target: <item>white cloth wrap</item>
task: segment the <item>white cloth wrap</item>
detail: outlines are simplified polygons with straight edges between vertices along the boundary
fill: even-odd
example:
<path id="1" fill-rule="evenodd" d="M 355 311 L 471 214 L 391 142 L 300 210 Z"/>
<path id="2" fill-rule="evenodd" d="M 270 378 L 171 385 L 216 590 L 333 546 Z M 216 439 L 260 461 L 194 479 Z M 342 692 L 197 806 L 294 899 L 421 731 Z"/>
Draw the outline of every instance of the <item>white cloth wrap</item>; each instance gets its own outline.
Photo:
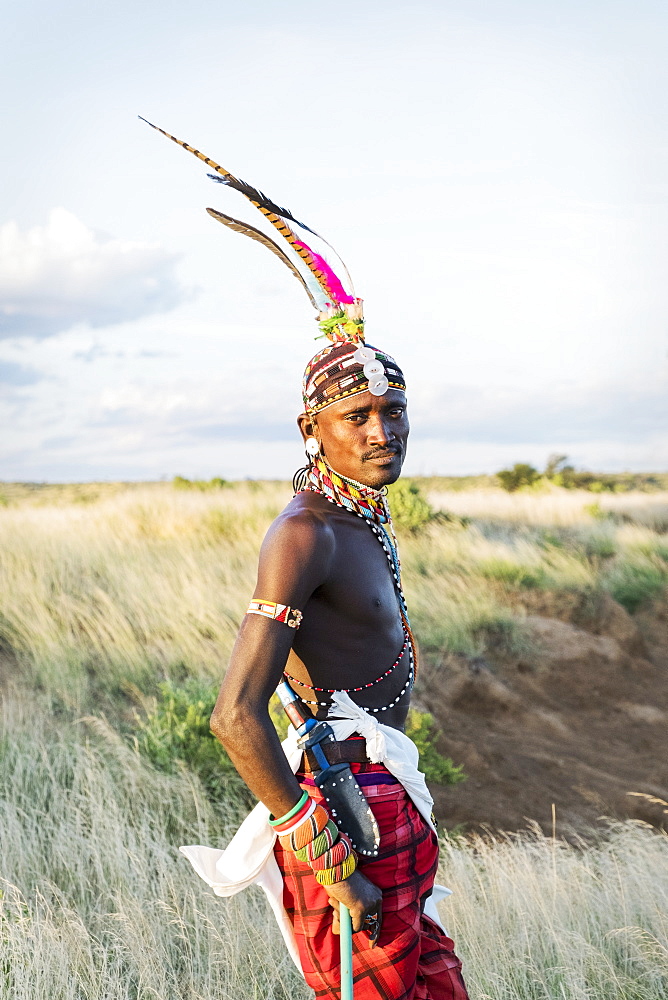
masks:
<path id="1" fill-rule="evenodd" d="M 291 957 L 298 969 L 302 970 L 292 925 L 283 906 L 283 879 L 273 852 L 276 834 L 268 822 L 269 811 L 261 802 L 245 818 L 225 851 L 198 845 L 180 847 L 180 851 L 188 858 L 198 875 L 221 897 L 231 896 L 251 885 L 258 885 L 265 891 Z M 413 741 L 403 733 L 380 722 L 361 707 L 357 706 L 345 692 L 335 692 L 327 721 L 339 742 L 356 733 L 365 738 L 367 755 L 373 763 L 382 763 L 401 782 L 418 810 L 429 825 L 433 827 L 431 816 L 433 800 L 426 786 L 424 775 L 418 768 L 419 753 Z M 302 756 L 294 728 L 290 725 L 288 735 L 282 746 L 293 772 L 297 772 Z M 442 927 L 436 904 L 452 892 L 443 886 L 435 885 L 425 905 L 425 914 Z"/>

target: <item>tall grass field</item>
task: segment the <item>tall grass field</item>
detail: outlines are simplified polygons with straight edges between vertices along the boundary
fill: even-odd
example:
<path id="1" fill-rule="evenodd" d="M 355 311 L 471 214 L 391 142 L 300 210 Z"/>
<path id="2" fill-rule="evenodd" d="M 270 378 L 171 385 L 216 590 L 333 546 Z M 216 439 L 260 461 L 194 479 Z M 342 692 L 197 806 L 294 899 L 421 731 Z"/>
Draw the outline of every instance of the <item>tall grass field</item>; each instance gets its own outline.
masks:
<path id="1" fill-rule="evenodd" d="M 206 490 L 175 488 L 170 484 L 5 490 L 0 513 L 0 683 L 3 699 L 0 738 L 0 997 L 24 1000 L 296 1000 L 311 996 L 289 959 L 259 889 L 226 901 L 215 897 L 178 852 L 179 844 L 225 845 L 249 801 L 207 729 L 207 705 L 224 672 L 235 633 L 254 585 L 258 548 L 268 524 L 291 496 L 283 483 L 244 483 Z M 530 828 L 517 834 L 443 838 L 441 880 L 454 891 L 441 913 L 458 946 L 472 1000 L 658 1000 L 668 997 L 668 837 L 644 824 L 627 821 L 584 832 L 582 843 L 566 844 Z M 507 494 L 492 487 L 422 492 L 405 482 L 394 495 L 407 596 L 425 661 L 436 664 L 444 649 L 475 655 L 496 645 L 523 650 L 530 641 L 517 608 L 523 591 L 539 589 L 580 593 L 591 601 L 609 592 L 632 613 L 665 593 L 668 576 L 668 493 L 599 494 L 555 488 Z"/>

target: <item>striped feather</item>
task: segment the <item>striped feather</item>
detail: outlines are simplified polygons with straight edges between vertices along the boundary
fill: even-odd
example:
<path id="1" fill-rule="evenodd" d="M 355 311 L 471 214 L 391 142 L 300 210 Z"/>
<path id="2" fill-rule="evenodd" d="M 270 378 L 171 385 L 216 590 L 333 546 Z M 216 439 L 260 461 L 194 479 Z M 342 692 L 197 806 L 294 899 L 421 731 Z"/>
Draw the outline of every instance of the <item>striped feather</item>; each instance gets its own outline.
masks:
<path id="1" fill-rule="evenodd" d="M 320 267 L 318 255 L 313 253 L 309 247 L 298 238 L 281 213 L 286 212 L 267 198 L 260 192 L 241 181 L 220 165 L 193 147 L 143 118 L 138 116 L 143 121 L 162 134 L 203 161 L 220 175 L 222 181 L 245 195 L 289 244 L 315 278 L 327 298 L 332 298 L 330 276 Z M 309 229 L 301 224 L 289 212 L 286 216 L 304 228 Z"/>
<path id="2" fill-rule="evenodd" d="M 314 297 L 305 279 L 298 268 L 283 249 L 273 240 L 257 228 L 226 215 L 213 208 L 207 208 L 206 210 L 210 216 L 232 230 L 257 241 L 277 255 L 286 265 L 302 285 L 308 296 L 314 309 L 319 310 L 319 306 Z"/>
<path id="3" fill-rule="evenodd" d="M 213 174 L 209 174 L 210 179 L 230 187 L 242 194 L 256 207 L 261 211 L 270 212 L 294 223 L 318 238 L 331 249 L 338 259 L 344 271 L 351 288 L 353 288 L 352 280 L 345 264 L 331 244 L 322 236 L 304 223 L 296 219 L 289 209 L 280 207 L 262 192 L 230 174 L 223 176 L 217 176 Z M 316 257 L 321 260 L 318 255 L 313 254 L 313 271 L 317 265 Z M 320 268 L 321 273 L 325 276 L 330 269 L 328 264 L 324 269 Z M 327 284 L 331 287 L 332 282 L 328 280 Z M 340 285 L 340 281 L 337 276 L 336 281 Z"/>
<path id="4" fill-rule="evenodd" d="M 206 156 L 198 150 L 145 119 L 141 116 L 137 116 L 143 121 L 180 146 L 195 155 L 218 173 L 224 178 L 230 178 L 238 183 L 237 179 L 217 163 Z"/>
<path id="5" fill-rule="evenodd" d="M 292 222 L 326 242 L 322 237 L 308 226 L 294 217 L 290 210 L 277 206 L 267 195 L 243 181 L 236 178 L 229 174 L 224 176 L 209 174 L 210 179 L 230 187 L 242 194 L 257 207 L 261 205 L 268 210 Z"/>

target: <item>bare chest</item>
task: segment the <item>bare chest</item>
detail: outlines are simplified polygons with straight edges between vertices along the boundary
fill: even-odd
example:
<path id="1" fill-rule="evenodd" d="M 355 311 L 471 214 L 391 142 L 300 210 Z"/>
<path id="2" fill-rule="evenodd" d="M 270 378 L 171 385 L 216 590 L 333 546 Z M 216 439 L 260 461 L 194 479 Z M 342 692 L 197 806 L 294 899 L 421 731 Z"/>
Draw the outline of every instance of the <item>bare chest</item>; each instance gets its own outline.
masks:
<path id="1" fill-rule="evenodd" d="M 296 636 L 289 671 L 302 679 L 327 688 L 351 687 L 366 683 L 383 674 L 396 659 L 405 641 L 396 588 L 386 552 L 369 527 L 361 520 L 345 514 L 336 524 L 336 553 L 325 583 L 315 591 L 304 609 L 304 620 Z M 382 685 L 378 685 L 378 697 L 383 697 Z"/>
<path id="2" fill-rule="evenodd" d="M 336 556 L 328 580 L 313 596 L 313 601 L 326 603 L 332 611 L 345 617 L 350 626 L 367 626 L 375 630 L 386 628 L 391 630 L 399 619 L 399 608 L 397 592 L 387 553 L 368 525 L 360 519 L 351 519 L 352 524 L 343 523 L 338 530 Z"/>

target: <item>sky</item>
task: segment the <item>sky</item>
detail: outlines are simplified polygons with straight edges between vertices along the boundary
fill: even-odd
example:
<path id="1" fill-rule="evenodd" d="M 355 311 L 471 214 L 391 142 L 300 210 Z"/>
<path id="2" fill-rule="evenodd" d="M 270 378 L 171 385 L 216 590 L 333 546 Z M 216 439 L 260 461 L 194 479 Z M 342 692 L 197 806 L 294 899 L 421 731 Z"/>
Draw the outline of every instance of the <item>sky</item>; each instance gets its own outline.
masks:
<path id="1" fill-rule="evenodd" d="M 3 150 L 0 175 L 0 481 L 151 480 L 170 477 L 289 478 L 304 456 L 296 425 L 303 365 L 319 346 L 310 302 L 275 256 L 217 224 L 204 212 L 207 205 L 261 226 L 261 216 L 242 196 L 207 179 L 205 166 L 138 120 L 139 114 L 180 137 L 289 208 L 338 248 L 364 301 L 368 341 L 394 354 L 407 376 L 411 434 L 405 469 L 409 474 L 489 473 L 521 460 L 543 468 L 550 453 L 567 454 L 575 467 L 607 471 L 668 470 L 668 224 L 668 6 L 653 0 L 447 0 L 406 3 L 349 0 L 320 7 L 311 3 L 141 3 L 25 0 L 4 10 L 0 33 Z"/>

